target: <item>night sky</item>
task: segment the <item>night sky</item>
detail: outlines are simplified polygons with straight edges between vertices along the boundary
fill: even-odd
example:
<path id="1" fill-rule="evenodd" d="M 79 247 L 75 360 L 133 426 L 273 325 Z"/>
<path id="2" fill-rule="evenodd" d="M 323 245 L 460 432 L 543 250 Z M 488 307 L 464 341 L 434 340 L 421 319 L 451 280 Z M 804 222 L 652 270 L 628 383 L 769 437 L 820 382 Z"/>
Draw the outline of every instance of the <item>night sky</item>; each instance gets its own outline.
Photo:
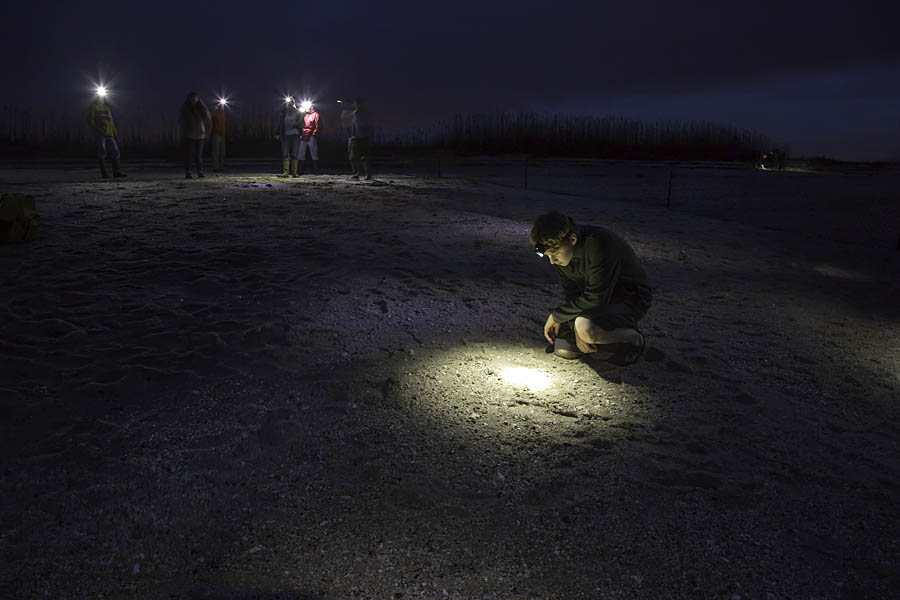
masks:
<path id="1" fill-rule="evenodd" d="M 425 125 L 455 112 L 472 113 L 508 109 L 531 109 L 655 119 L 707 120 L 754 129 L 790 146 L 794 155 L 828 155 L 842 159 L 900 159 L 900 2 L 729 2 L 722 0 L 696 2 L 418 2 L 138 2 L 70 3 L 37 1 L 6 3 L 2 41 L 3 104 L 34 105 L 62 111 L 87 105 L 92 82 L 102 76 L 114 89 L 117 122 L 139 111 L 176 111 L 189 90 L 197 90 L 209 102 L 224 88 L 239 108 L 275 108 L 284 92 L 310 96 L 328 108 L 340 97 L 366 95 L 381 126 Z"/>

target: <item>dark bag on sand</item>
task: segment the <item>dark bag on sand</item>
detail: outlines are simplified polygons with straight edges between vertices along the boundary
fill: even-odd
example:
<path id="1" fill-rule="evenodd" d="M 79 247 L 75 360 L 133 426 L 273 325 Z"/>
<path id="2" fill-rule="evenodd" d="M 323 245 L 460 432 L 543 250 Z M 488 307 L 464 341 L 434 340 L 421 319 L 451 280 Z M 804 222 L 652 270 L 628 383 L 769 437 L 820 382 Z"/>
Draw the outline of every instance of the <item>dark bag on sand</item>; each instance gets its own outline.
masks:
<path id="1" fill-rule="evenodd" d="M 40 218 L 36 211 L 34 198 L 28 195 L 18 194 L 11 194 L 0 197 L 0 243 L 31 241 L 36 238 L 40 223 Z"/>

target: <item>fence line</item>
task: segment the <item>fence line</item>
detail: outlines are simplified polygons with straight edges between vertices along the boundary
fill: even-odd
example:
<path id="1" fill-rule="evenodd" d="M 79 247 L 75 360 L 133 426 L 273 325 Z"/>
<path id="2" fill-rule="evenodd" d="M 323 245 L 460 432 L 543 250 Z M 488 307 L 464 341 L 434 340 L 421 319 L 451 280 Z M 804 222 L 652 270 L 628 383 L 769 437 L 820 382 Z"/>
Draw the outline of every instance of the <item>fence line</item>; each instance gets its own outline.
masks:
<path id="1" fill-rule="evenodd" d="M 582 156 L 637 159 L 754 160 L 771 144 L 767 138 L 753 131 L 701 121 L 664 121 L 648 122 L 616 117 L 589 117 L 530 112 L 509 112 L 492 114 L 456 115 L 428 127 L 377 129 L 373 142 L 378 152 L 391 154 L 420 153 L 470 156 L 475 155 L 529 154 L 574 157 Z M 7 155 L 68 156 L 90 155 L 93 135 L 86 124 L 87 106 L 83 112 L 39 113 L 27 108 L 4 105 L 0 109 L 0 152 Z M 128 157 L 167 156 L 178 149 L 177 109 L 170 114 L 138 110 L 119 111 L 112 105 L 122 147 L 129 148 Z M 268 155 L 279 126 L 277 111 L 252 110 L 228 111 L 233 147 L 238 156 L 263 156 Z M 343 146 L 346 134 L 337 126 L 340 117 L 328 113 L 321 118 L 324 128 L 319 144 L 335 147 Z"/>

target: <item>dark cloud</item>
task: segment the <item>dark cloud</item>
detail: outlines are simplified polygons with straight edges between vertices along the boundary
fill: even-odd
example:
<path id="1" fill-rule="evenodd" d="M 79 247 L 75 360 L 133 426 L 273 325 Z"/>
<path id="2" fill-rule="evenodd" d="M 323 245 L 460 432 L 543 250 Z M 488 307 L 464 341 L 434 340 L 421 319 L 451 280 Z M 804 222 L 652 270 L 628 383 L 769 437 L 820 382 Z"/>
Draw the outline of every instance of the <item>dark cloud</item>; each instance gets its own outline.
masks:
<path id="1" fill-rule="evenodd" d="M 749 98 L 748 88 L 811 97 L 797 86 L 787 93 L 784 82 L 803 81 L 830 73 L 838 78 L 900 66 L 900 44 L 894 30 L 900 19 L 900 2 L 830 2 L 734 3 L 706 0 L 699 2 L 454 2 L 351 2 L 308 5 L 292 2 L 223 2 L 208 4 L 110 2 L 100 7 L 39 1 L 9 5 L 6 22 L 16 24 L 1 42 L 5 73 L 18 85 L 4 90 L 3 102 L 45 104 L 83 93 L 91 76 L 113 78 L 124 102 L 160 109 L 177 105 L 189 89 L 206 94 L 228 87 L 249 106 L 273 105 L 282 91 L 308 92 L 327 102 L 344 95 L 363 94 L 375 99 L 387 122 L 424 121 L 459 110 L 465 112 L 527 106 L 563 107 L 580 103 L 590 110 L 589 98 L 649 97 L 648 111 L 674 97 Z M 876 79 L 854 78 L 855 91 L 836 83 L 832 92 L 852 103 L 891 95 L 890 86 Z"/>

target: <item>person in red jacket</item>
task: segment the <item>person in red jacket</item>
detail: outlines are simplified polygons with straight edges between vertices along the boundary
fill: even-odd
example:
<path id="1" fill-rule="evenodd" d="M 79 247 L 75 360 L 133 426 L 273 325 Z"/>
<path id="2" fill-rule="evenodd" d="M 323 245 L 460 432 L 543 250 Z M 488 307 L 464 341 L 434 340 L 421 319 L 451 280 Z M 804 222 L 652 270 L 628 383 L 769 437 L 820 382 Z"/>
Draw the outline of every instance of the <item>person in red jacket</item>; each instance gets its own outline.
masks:
<path id="1" fill-rule="evenodd" d="M 301 104 L 301 110 L 304 114 L 303 119 L 303 126 L 301 138 L 299 146 L 298 157 L 301 163 L 301 174 L 305 169 L 306 152 L 308 146 L 312 162 L 312 173 L 318 174 L 318 162 L 319 158 L 317 137 L 321 130 L 319 113 L 314 108 L 310 101 L 306 101 Z"/>

